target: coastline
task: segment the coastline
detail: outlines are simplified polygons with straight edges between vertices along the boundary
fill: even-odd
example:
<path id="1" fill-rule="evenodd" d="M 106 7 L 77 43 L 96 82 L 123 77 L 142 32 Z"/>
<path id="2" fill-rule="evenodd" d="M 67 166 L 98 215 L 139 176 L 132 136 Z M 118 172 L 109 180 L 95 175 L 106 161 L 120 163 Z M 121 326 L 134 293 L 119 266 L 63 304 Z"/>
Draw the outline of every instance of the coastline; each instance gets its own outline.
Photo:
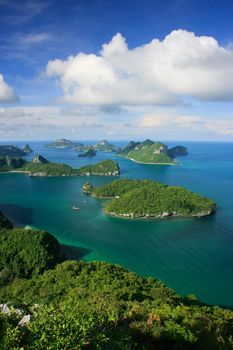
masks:
<path id="1" fill-rule="evenodd" d="M 173 165 L 178 165 L 180 164 L 176 162 L 170 163 L 161 163 L 147 162 L 143 162 L 137 161 L 132 158 L 121 156 L 124 158 L 132 161 L 136 163 L 148 165 L 170 165 L 175 166 Z"/>

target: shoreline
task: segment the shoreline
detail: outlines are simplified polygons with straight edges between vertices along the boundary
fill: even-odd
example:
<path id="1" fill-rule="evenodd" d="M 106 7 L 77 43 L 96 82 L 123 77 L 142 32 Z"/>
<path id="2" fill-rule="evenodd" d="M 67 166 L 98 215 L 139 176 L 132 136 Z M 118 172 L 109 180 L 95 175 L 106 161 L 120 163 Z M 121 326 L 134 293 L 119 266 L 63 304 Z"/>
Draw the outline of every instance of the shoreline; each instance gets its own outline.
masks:
<path id="1" fill-rule="evenodd" d="M 104 211 L 102 212 L 106 215 L 110 217 L 120 219 L 139 220 L 151 220 L 160 219 L 179 218 L 184 218 L 188 219 L 193 218 L 197 218 L 197 219 L 209 216 L 214 214 L 215 212 L 215 210 L 214 210 L 209 213 L 197 215 L 186 215 L 178 214 L 164 215 L 160 214 L 153 216 L 133 216 L 125 214 L 123 215 L 108 213 Z"/>
<path id="2" fill-rule="evenodd" d="M 128 157 L 120 156 L 118 156 L 126 159 L 127 159 L 139 164 L 152 165 L 172 165 L 172 166 L 176 165 L 180 165 L 181 164 L 177 162 L 169 163 L 162 163 L 146 162 L 141 162 Z"/>

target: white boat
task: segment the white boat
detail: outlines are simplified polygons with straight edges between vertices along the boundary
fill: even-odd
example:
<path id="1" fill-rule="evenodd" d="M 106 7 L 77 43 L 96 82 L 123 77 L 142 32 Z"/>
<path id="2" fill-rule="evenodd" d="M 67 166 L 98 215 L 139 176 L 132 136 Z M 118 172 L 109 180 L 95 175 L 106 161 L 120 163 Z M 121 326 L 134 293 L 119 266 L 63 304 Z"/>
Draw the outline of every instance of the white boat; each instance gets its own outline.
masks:
<path id="1" fill-rule="evenodd" d="M 80 208 L 75 206 L 73 206 L 72 209 L 78 211 L 80 210 Z"/>

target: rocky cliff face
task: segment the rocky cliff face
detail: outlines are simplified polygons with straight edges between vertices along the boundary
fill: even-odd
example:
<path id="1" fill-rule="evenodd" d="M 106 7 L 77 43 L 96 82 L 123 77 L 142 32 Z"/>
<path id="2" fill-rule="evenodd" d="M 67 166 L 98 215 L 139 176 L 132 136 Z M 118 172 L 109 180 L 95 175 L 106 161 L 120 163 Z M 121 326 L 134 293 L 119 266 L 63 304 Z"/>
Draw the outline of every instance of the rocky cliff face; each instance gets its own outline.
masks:
<path id="1" fill-rule="evenodd" d="M 22 151 L 28 154 L 33 152 L 33 151 L 29 145 L 27 144 L 23 146 Z"/>
<path id="2" fill-rule="evenodd" d="M 50 162 L 47 160 L 47 159 L 40 155 L 38 155 L 33 159 L 32 163 L 35 164 L 45 164 Z"/>

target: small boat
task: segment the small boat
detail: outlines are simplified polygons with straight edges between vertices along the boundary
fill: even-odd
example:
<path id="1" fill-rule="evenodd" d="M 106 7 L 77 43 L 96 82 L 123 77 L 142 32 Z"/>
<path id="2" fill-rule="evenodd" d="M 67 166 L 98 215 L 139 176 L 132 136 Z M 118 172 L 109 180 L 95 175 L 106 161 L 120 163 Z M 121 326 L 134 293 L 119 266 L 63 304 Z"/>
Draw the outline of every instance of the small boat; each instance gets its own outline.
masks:
<path id="1" fill-rule="evenodd" d="M 80 208 L 75 206 L 73 206 L 72 209 L 78 211 L 80 210 Z"/>

